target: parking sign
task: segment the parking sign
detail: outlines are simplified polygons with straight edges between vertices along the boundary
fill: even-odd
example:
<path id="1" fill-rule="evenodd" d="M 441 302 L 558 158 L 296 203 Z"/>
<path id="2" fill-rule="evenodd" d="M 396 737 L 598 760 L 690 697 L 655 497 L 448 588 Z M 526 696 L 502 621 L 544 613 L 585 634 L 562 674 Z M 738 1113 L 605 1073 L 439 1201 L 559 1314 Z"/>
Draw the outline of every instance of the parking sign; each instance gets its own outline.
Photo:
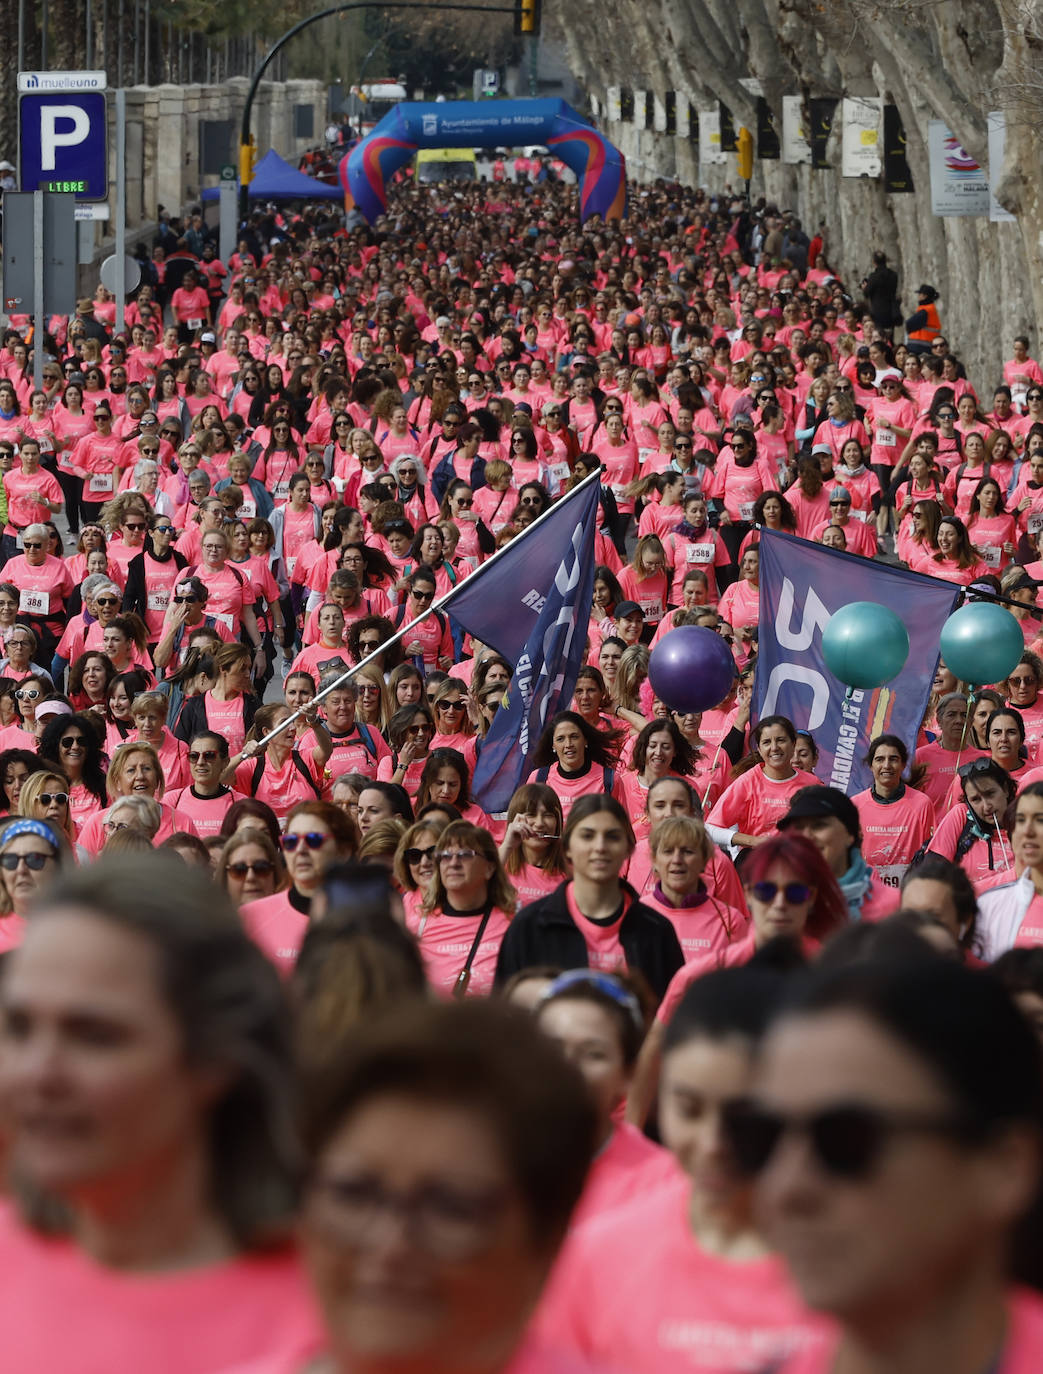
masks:
<path id="1" fill-rule="evenodd" d="M 23 192 L 40 190 L 73 194 L 82 203 L 105 201 L 108 197 L 106 73 L 102 72 L 23 72 L 18 74 L 19 108 L 19 185 Z"/>

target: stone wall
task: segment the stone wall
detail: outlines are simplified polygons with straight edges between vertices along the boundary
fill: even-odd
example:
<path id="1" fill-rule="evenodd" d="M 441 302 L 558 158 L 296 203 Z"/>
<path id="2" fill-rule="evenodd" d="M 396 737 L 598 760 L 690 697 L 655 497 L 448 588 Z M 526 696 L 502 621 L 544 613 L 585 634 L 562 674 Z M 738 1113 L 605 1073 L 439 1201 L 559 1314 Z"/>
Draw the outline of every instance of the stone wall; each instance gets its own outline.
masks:
<path id="1" fill-rule="evenodd" d="M 1011 336 L 1024 331 L 1038 348 L 1043 302 L 1043 163 L 1037 131 L 1043 116 L 1043 78 L 1035 95 L 1023 78 L 1026 55 L 1031 59 L 1041 8 L 1015 0 L 768 0 L 623 0 L 608 8 L 594 0 L 571 0 L 559 13 L 573 68 L 603 111 L 609 85 L 651 91 L 661 102 L 668 90 L 685 96 L 694 111 L 715 109 L 720 99 L 733 111 L 735 123 L 756 129 L 754 102 L 740 81 L 758 78 L 781 130 L 781 96 L 881 96 L 899 106 L 916 193 L 890 195 L 879 180 L 841 178 L 839 148 L 831 149 L 833 171 L 755 161 L 752 191 L 796 212 L 807 227 L 827 223 L 831 260 L 856 289 L 876 247 L 886 251 L 902 275 L 903 304 L 912 310 L 921 280 L 938 286 L 943 324 L 982 388 L 995 384 L 998 359 L 1008 357 Z M 1008 136 L 998 198 L 1019 216 L 1016 223 L 991 223 L 986 218 L 938 218 L 931 215 L 926 140 L 928 119 L 944 119 L 970 153 L 986 164 L 986 112 L 994 107 L 1007 110 Z M 669 176 L 717 190 L 740 186 L 734 156 L 723 166 L 700 166 L 697 141 L 602 119 L 605 132 L 622 147 L 635 180 Z"/>

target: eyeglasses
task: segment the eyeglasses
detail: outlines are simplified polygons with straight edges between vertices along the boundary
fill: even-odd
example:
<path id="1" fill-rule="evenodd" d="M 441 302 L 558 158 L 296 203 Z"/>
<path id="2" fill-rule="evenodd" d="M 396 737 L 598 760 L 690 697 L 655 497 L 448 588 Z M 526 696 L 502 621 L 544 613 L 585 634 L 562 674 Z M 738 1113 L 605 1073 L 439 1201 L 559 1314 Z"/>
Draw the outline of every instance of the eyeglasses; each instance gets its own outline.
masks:
<path id="1" fill-rule="evenodd" d="M 321 848 L 332 836 L 324 832 L 307 832 L 302 835 L 295 833 L 286 834 L 281 837 L 281 845 L 284 852 L 295 853 L 302 840 L 309 850 L 315 851 Z"/>
<path id="2" fill-rule="evenodd" d="M 781 885 L 775 882 L 766 880 L 752 884 L 751 891 L 758 901 L 767 904 L 775 899 L 781 887 L 785 900 L 792 905 L 798 905 L 807 901 L 811 895 L 812 889 L 809 885 L 797 882 Z"/>
<path id="3" fill-rule="evenodd" d="M 27 550 L 38 550 L 43 548 L 43 541 L 24 541 L 23 547 Z"/>
<path id="4" fill-rule="evenodd" d="M 457 860 L 464 862 L 469 862 L 484 857 L 480 852 L 472 849 L 462 849 L 455 851 L 438 851 L 435 856 L 438 863 L 442 864 Z"/>
<path id="5" fill-rule="evenodd" d="M 359 695 L 375 695 L 379 694 L 381 689 L 378 685 L 364 682 L 358 684 L 357 691 Z"/>
<path id="6" fill-rule="evenodd" d="M 269 875 L 274 871 L 275 865 L 267 857 L 252 861 L 238 861 L 230 863 L 226 866 L 226 874 L 234 876 L 241 879 L 252 873 L 261 876 Z"/>
<path id="7" fill-rule="evenodd" d="M 42 854 L 35 852 L 31 852 L 27 854 L 6 854 L 0 855 L 0 867 L 9 872 L 13 872 L 17 870 L 20 864 L 24 862 L 31 871 L 40 871 L 55 856 Z"/>
<path id="8" fill-rule="evenodd" d="M 83 736 L 62 736 L 59 742 L 61 749 L 70 750 L 79 746 L 84 745 L 85 741 Z"/>
<path id="9" fill-rule="evenodd" d="M 63 805 L 68 803 L 70 795 L 66 792 L 41 792 L 37 798 L 45 807 L 54 804 Z"/>
<path id="10" fill-rule="evenodd" d="M 203 750 L 199 751 L 190 751 L 188 755 L 189 763 L 210 762 L 218 757 L 218 751 L 214 750 Z"/>
<path id="11" fill-rule="evenodd" d="M 1011 677 L 1008 678 L 1008 685 L 1015 687 L 1027 688 L 1036 685 L 1036 678 L 1033 676 Z"/>
<path id="12" fill-rule="evenodd" d="M 409 865 L 414 866 L 425 860 L 429 860 L 433 861 L 436 857 L 437 851 L 435 846 L 431 846 L 423 849 L 417 848 L 409 848 L 404 853 L 405 862 Z"/>
<path id="13" fill-rule="evenodd" d="M 974 1134 L 971 1124 L 953 1115 L 887 1111 L 868 1104 L 842 1103 L 805 1115 L 788 1115 L 744 1102 L 725 1103 L 723 1121 L 725 1133 L 737 1166 L 746 1175 L 755 1176 L 767 1166 L 784 1135 L 797 1134 L 807 1139 L 817 1165 L 831 1177 L 853 1181 L 867 1180 L 875 1172 L 890 1141 L 900 1134 L 928 1134 L 968 1141 Z"/>
<path id="14" fill-rule="evenodd" d="M 14 694 L 17 700 L 26 700 L 33 701 L 40 697 L 41 693 L 39 689 L 35 688 L 21 688 L 16 690 Z"/>
<path id="15" fill-rule="evenodd" d="M 441 701 L 436 703 L 436 709 L 445 712 L 461 712 L 465 709 L 465 705 L 463 701 L 457 700 L 455 701 Z"/>
<path id="16" fill-rule="evenodd" d="M 342 1243 L 356 1247 L 385 1232 L 389 1213 L 407 1233 L 412 1243 L 429 1256 L 459 1262 L 479 1254 L 487 1248 L 492 1231 L 508 1200 L 505 1189 L 466 1190 L 434 1179 L 406 1193 L 391 1192 L 377 1177 L 364 1176 L 320 1179 L 315 1186 L 330 1199 L 327 1222 L 331 1232 L 338 1235 Z"/>

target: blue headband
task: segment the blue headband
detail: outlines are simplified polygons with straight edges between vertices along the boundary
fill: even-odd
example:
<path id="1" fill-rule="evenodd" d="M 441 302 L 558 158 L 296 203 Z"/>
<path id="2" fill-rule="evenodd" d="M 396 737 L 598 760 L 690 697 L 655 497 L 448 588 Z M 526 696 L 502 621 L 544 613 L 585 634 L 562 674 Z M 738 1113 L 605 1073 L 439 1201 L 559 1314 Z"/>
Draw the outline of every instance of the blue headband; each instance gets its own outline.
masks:
<path id="1" fill-rule="evenodd" d="M 0 834 L 0 847 L 15 838 L 26 835 L 33 835 L 52 845 L 56 852 L 61 852 L 61 843 L 55 830 L 48 824 L 42 821 L 30 818 L 18 818 L 3 828 Z"/>

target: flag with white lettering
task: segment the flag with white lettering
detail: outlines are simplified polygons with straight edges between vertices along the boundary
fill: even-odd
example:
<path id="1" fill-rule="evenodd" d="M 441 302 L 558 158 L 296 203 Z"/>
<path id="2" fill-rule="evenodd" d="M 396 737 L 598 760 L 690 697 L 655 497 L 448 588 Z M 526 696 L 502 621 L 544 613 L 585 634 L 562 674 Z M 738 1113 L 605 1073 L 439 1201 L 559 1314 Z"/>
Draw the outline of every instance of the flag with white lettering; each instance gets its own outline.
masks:
<path id="1" fill-rule="evenodd" d="M 538 560 L 545 567 L 547 547 L 525 560 L 526 535 L 519 538 L 519 558 L 512 578 L 500 584 L 509 603 L 482 607 L 491 622 L 487 629 L 471 615 L 466 623 L 470 632 L 485 642 L 497 643 L 497 622 L 517 612 L 518 595 L 528 608 L 530 590 L 538 593 L 538 604 L 530 607 L 537 615 L 518 656 L 505 701 L 480 749 L 471 789 L 478 804 L 491 815 L 505 811 L 515 788 L 525 779 L 530 757 L 544 725 L 557 711 L 568 708 L 584 658 L 594 579 L 593 543 L 599 517 L 599 484 L 596 480 L 586 485 L 577 501 L 566 497 L 535 534 L 556 551 L 556 561 L 545 581 L 537 582 L 532 574 Z"/>
<path id="2" fill-rule="evenodd" d="M 530 528 L 515 538 L 500 557 L 472 573 L 439 606 L 474 637 L 492 647 L 512 664 L 517 663 L 538 621 L 563 559 L 570 554 L 574 532 L 588 529 L 587 558 L 593 568 L 593 540 L 599 517 L 598 502 L 600 487 L 598 479 L 589 479 L 557 501 L 537 528 Z M 585 617 L 589 612 L 589 600 L 583 611 Z"/>
<path id="3" fill-rule="evenodd" d="M 871 785 L 871 772 L 863 760 L 870 740 L 884 732 L 901 737 L 912 757 L 938 659 L 940 632 L 962 589 L 951 583 L 763 529 L 760 533 L 760 606 L 752 714 L 754 720 L 777 712 L 811 733 L 820 751 L 816 774 L 825 783 L 852 795 Z M 849 690 L 828 671 L 822 652 L 822 632 L 834 612 L 855 601 L 873 601 L 895 610 L 909 632 L 910 652 L 904 668 L 894 680 L 877 689 Z"/>

